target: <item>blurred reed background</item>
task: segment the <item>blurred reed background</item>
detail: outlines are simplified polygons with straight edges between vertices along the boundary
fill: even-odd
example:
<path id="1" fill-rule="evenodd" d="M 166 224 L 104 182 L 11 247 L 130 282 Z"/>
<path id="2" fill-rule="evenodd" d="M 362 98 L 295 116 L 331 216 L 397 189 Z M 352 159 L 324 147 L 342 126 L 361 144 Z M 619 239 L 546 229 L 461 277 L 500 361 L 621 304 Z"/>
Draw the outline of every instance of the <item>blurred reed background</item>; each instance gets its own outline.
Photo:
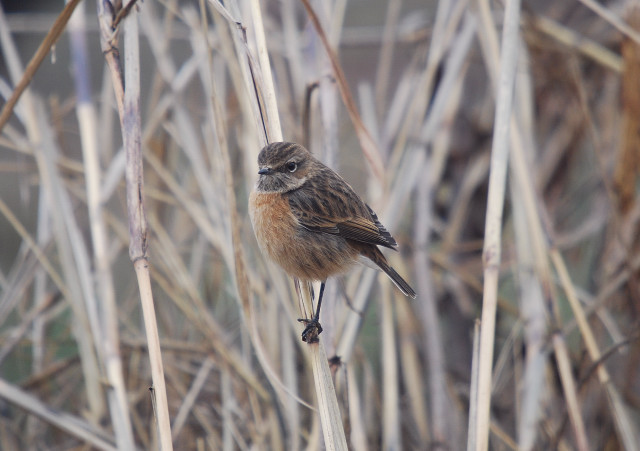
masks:
<path id="1" fill-rule="evenodd" d="M 351 449 L 476 449 L 472 436 L 479 414 L 468 411 L 475 396 L 472 367 L 474 324 L 482 312 L 484 229 L 499 60 L 497 50 L 505 6 L 500 1 L 311 1 L 341 65 L 357 110 L 375 145 L 365 155 L 357 135 L 363 130 L 345 106 L 335 71 L 302 3 L 292 0 L 260 2 L 284 139 L 300 142 L 341 173 L 372 206 L 399 242 L 400 253 L 387 253 L 393 266 L 413 284 L 419 299 L 408 301 L 379 273 L 363 266 L 327 284 L 321 336 L 331 363 L 347 439 Z M 640 167 L 640 14 L 632 2 L 564 1 L 524 1 L 520 17 L 520 37 L 498 291 L 490 423 L 490 449 L 638 449 L 640 422 L 640 284 L 638 174 Z M 299 312 L 291 280 L 259 255 L 247 213 L 247 196 L 257 176 L 256 158 L 263 136 L 255 117 L 256 92 L 249 91 L 243 77 L 248 51 L 256 68 L 255 1 L 224 2 L 246 32 L 246 47 L 237 44 L 238 30 L 211 1 L 143 1 L 130 12 L 139 18 L 142 142 L 149 260 L 175 449 L 323 449 L 323 442 L 307 345 L 300 341 Z M 0 449 L 100 449 L 157 447 L 148 356 L 136 276 L 130 259 L 125 184 L 126 161 L 113 87 L 101 48 L 95 3 L 81 2 L 76 15 L 39 68 L 0 137 Z M 0 20 L 0 105 L 5 105 L 29 60 L 64 6 L 61 1 L 32 6 L 2 1 Z M 245 263 L 247 285 L 236 284 L 238 254 Z M 238 214 L 240 241 L 233 240 L 232 210 Z"/>

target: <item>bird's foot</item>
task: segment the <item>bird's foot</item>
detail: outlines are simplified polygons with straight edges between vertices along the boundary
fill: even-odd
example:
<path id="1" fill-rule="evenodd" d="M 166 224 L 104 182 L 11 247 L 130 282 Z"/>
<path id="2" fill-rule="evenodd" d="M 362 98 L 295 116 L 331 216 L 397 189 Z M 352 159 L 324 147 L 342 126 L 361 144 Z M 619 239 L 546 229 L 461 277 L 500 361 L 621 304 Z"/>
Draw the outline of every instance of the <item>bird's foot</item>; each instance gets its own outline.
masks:
<path id="1" fill-rule="evenodd" d="M 302 341 L 306 342 L 310 344 L 319 342 L 318 334 L 322 333 L 323 329 L 317 317 L 311 319 L 298 319 L 298 321 L 303 323 L 306 326 L 302 333 Z"/>

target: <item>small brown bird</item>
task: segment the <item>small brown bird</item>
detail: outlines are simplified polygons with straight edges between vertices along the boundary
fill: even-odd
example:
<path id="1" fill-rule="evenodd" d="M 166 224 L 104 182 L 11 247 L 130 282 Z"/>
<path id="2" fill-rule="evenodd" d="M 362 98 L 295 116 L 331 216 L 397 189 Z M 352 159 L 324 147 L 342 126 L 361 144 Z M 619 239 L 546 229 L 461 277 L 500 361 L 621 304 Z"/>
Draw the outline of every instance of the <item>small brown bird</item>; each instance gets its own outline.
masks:
<path id="1" fill-rule="evenodd" d="M 334 171 L 315 158 L 307 149 L 295 143 L 277 142 L 268 145 L 262 149 L 258 156 L 259 178 L 249 200 L 249 211 L 255 234 L 262 252 L 278 264 L 290 275 L 304 281 L 320 281 L 321 285 L 316 310 L 312 319 L 299 320 L 307 324 L 302 336 L 303 341 L 316 342 L 318 334 L 322 332 L 319 317 L 325 282 L 328 277 L 345 272 L 363 256 L 370 260 L 389 276 L 396 286 L 407 296 L 415 299 L 416 293 L 409 285 L 389 264 L 377 246 L 383 246 L 395 250 L 397 242 L 379 221 L 375 213 L 355 192 L 347 182 Z"/>

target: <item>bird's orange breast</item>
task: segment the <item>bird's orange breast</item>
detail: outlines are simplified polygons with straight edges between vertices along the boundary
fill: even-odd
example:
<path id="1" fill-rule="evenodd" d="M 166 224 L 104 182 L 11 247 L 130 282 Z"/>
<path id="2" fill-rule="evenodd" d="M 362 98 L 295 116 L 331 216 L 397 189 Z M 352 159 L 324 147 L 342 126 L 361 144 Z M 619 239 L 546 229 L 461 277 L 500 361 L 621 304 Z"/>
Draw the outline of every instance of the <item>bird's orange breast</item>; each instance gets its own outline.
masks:
<path id="1" fill-rule="evenodd" d="M 270 258 L 281 264 L 282 257 L 296 232 L 297 222 L 291 211 L 288 201 L 279 193 L 259 193 L 255 191 L 251 193 L 249 200 L 249 211 L 257 241 L 262 251 L 267 254 Z"/>
<path id="2" fill-rule="evenodd" d="M 354 263 L 358 255 L 358 249 L 350 244 L 342 237 L 335 235 L 309 231 L 302 227 L 291 210 L 288 198 L 284 195 L 277 193 L 262 193 L 253 191 L 249 199 L 249 210 L 256 238 L 263 253 L 279 265 L 290 275 L 303 280 L 325 280 L 332 275 L 344 272 Z"/>

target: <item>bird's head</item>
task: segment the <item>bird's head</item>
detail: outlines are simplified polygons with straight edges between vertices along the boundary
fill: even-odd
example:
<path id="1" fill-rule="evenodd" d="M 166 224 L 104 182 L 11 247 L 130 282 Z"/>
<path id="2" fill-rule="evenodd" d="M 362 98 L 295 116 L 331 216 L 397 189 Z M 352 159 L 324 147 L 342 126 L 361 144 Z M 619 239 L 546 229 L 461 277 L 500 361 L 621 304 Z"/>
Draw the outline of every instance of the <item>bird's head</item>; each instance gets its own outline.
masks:
<path id="1" fill-rule="evenodd" d="M 278 192 L 282 193 L 291 191 L 301 187 L 307 180 L 312 173 L 316 165 L 317 161 L 309 151 L 296 143 L 276 142 L 263 147 L 258 156 L 259 178 L 256 185 L 256 190 L 260 192 Z"/>

